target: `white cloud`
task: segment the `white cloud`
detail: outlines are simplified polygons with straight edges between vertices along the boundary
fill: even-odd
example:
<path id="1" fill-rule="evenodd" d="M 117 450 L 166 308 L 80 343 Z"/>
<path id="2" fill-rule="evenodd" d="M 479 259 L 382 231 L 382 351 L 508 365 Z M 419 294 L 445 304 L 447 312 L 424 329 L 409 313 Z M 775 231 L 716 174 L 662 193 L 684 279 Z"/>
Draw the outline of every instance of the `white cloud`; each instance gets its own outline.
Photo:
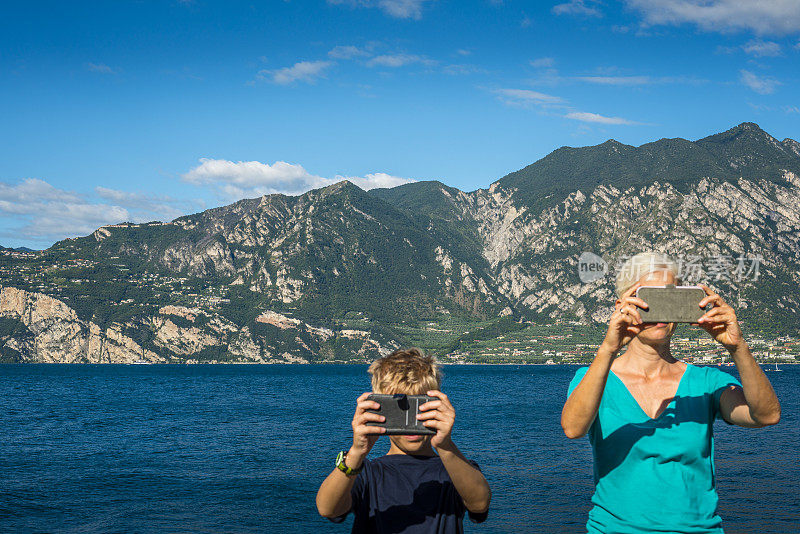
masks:
<path id="1" fill-rule="evenodd" d="M 112 189 L 97 185 L 94 192 L 102 199 L 124 206 L 131 213 L 133 222 L 145 222 L 153 220 L 169 221 L 198 209 L 202 209 L 202 205 L 197 202 L 192 202 L 176 199 L 169 196 L 137 192 L 130 192 Z"/>
<path id="2" fill-rule="evenodd" d="M 599 114 L 587 112 L 570 112 L 563 116 L 566 118 L 583 122 L 607 124 L 610 125 L 634 125 L 639 123 L 619 117 L 607 117 Z"/>
<path id="3" fill-rule="evenodd" d="M 311 174 L 301 165 L 278 161 L 271 165 L 255 161 L 233 161 L 202 158 L 199 165 L 183 175 L 183 180 L 194 185 L 211 187 L 221 198 L 232 200 L 278 193 L 293 195 L 301 194 L 309 190 L 327 186 L 346 179 L 366 190 L 378 187 L 390 187 L 415 181 L 410 179 L 392 176 L 385 173 L 377 173 L 367 174 L 363 177 L 338 175 L 333 178 L 327 178 Z"/>
<path id="4" fill-rule="evenodd" d="M 333 183 L 346 179 L 363 189 L 368 190 L 376 188 L 389 188 L 405 184 L 414 182 L 415 180 L 398 177 L 383 173 L 370 173 L 362 177 L 345 176 L 337 175 L 332 182 Z"/>
<path id="5" fill-rule="evenodd" d="M 412 18 L 417 19 L 421 18 L 422 12 L 422 6 L 426 0 L 379 0 L 378 3 L 379 7 L 385 12 L 391 16 L 398 18 Z"/>
<path id="6" fill-rule="evenodd" d="M 498 95 L 503 102 L 514 105 L 534 104 L 541 105 L 552 105 L 565 103 L 562 98 L 526 89 L 498 89 L 492 92 Z"/>
<path id="7" fill-rule="evenodd" d="M 640 12 L 644 18 L 644 22 L 649 25 L 674 25 L 686 23 L 694 24 L 705 30 L 723 32 L 747 30 L 763 35 L 772 34 L 782 35 L 800 32 L 800 2 L 794 0 L 626 0 L 629 7 Z"/>
<path id="8" fill-rule="evenodd" d="M 755 92 L 766 95 L 774 92 L 777 86 L 781 85 L 781 82 L 771 77 L 765 76 L 759 76 L 753 72 L 742 69 L 740 72 L 740 81 Z"/>
<path id="9" fill-rule="evenodd" d="M 116 71 L 109 66 L 105 64 L 101 63 L 93 63 L 89 62 L 86 66 L 87 70 L 97 73 L 106 74 L 116 74 Z"/>
<path id="10" fill-rule="evenodd" d="M 127 210 L 121 206 L 83 202 L 81 203 L 53 203 L 42 206 L 42 212 L 32 213 L 28 223 L 20 229 L 22 234 L 34 239 L 45 239 L 54 241 L 68 237 L 82 236 L 89 235 L 99 227 L 105 225 L 128 221 L 132 218 Z"/>
<path id="11" fill-rule="evenodd" d="M 739 48 L 735 47 L 732 47 L 720 45 L 718 45 L 715 49 L 715 54 L 732 54 L 737 52 Z"/>
<path id="12" fill-rule="evenodd" d="M 781 55 L 781 47 L 777 42 L 765 41 L 758 39 L 753 39 L 742 45 L 742 49 L 749 55 L 756 57 L 775 57 Z"/>
<path id="13" fill-rule="evenodd" d="M 783 111 L 788 114 L 800 114 L 800 107 L 787 105 L 783 107 Z"/>
<path id="14" fill-rule="evenodd" d="M 391 17 L 405 19 L 420 19 L 422 15 L 422 8 L 425 3 L 432 0 L 327 0 L 329 4 L 336 5 L 347 5 L 355 7 L 378 8 Z"/>
<path id="15" fill-rule="evenodd" d="M 54 187 L 45 181 L 33 178 L 25 179 L 18 184 L 14 186 L 0 181 L 0 202 L 5 202 L 15 204 L 19 204 L 21 209 L 26 210 L 24 204 L 29 203 L 54 201 L 73 202 L 79 202 L 79 197 L 74 193 L 68 192 Z"/>
<path id="16" fill-rule="evenodd" d="M 709 81 L 704 79 L 684 76 L 670 76 L 654 77 L 642 75 L 592 75 L 590 76 L 576 76 L 569 79 L 573 80 L 600 85 L 621 86 L 635 86 L 659 84 L 690 84 L 694 85 L 706 83 Z"/>
<path id="17" fill-rule="evenodd" d="M 609 117 L 594 113 L 578 111 L 563 98 L 525 89 L 497 89 L 493 91 L 503 103 L 510 106 L 540 109 L 542 113 L 553 115 L 554 110 L 558 110 L 558 116 L 586 123 L 596 123 L 612 125 L 637 125 L 644 124 L 619 117 Z"/>
<path id="18" fill-rule="evenodd" d="M 600 17 L 603 15 L 597 7 L 598 2 L 594 0 L 581 0 L 571 0 L 568 2 L 556 5 L 550 10 L 557 15 L 572 15 L 587 16 Z"/>
<path id="19" fill-rule="evenodd" d="M 24 241 L 34 248 L 48 246 L 55 241 L 69 237 L 88 235 L 101 226 L 121 222 L 145 222 L 155 220 L 171 220 L 197 207 L 196 203 L 180 201 L 166 197 L 158 197 L 146 194 L 125 192 L 102 187 L 95 188 L 95 197 L 61 189 L 53 186 L 44 180 L 29 178 L 14 184 L 0 182 L 0 220 L 10 218 L 10 224 L 2 224 L 1 237 Z"/>
<path id="20" fill-rule="evenodd" d="M 534 67 L 538 68 L 542 68 L 553 67 L 555 63 L 554 58 L 550 57 L 543 57 L 530 61 L 530 64 Z"/>
<path id="21" fill-rule="evenodd" d="M 464 56 L 468 56 L 472 54 L 473 53 L 469 50 L 465 49 L 459 49 L 455 52 L 459 55 Z"/>
<path id="22" fill-rule="evenodd" d="M 443 67 L 442 72 L 449 75 L 467 75 L 481 73 L 486 73 L 485 69 L 480 68 L 473 65 L 465 64 L 451 64 Z"/>
<path id="23" fill-rule="evenodd" d="M 653 79 L 647 76 L 580 76 L 574 78 L 577 80 L 590 83 L 605 85 L 644 85 L 654 83 Z"/>
<path id="24" fill-rule="evenodd" d="M 391 54 L 381 55 L 374 57 L 367 62 L 367 65 L 371 67 L 378 66 L 395 68 L 405 66 L 410 64 L 419 63 L 427 65 L 434 65 L 436 62 L 423 56 L 401 53 L 396 54 Z"/>
<path id="25" fill-rule="evenodd" d="M 325 178 L 311 174 L 300 165 L 279 161 L 271 165 L 262 163 L 258 161 L 241 161 L 237 162 L 226 160 L 202 158 L 200 164 L 182 176 L 183 180 L 194 185 L 209 185 L 226 188 L 229 192 L 229 196 L 259 196 L 265 194 L 281 192 L 292 194 L 327 185 Z"/>
<path id="26" fill-rule="evenodd" d="M 359 57 L 367 57 L 371 55 L 371 53 L 355 46 L 336 46 L 328 52 L 328 56 L 335 59 L 341 59 L 345 60 L 352 59 Z"/>
<path id="27" fill-rule="evenodd" d="M 301 61 L 290 67 L 286 67 L 275 70 L 262 70 L 257 73 L 256 78 L 262 80 L 267 80 L 280 85 L 286 85 L 291 84 L 297 81 L 302 81 L 308 83 L 313 83 L 319 78 L 324 76 L 324 72 L 335 63 L 328 61 Z"/>

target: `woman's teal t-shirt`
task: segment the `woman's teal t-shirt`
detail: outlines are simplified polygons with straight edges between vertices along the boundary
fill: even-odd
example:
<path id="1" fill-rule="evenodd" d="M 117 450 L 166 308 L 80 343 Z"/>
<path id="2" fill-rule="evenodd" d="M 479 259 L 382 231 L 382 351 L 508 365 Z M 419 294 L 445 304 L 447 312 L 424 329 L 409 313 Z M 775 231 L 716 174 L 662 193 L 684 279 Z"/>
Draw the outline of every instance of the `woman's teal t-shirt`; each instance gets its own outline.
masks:
<path id="1" fill-rule="evenodd" d="M 719 413 L 719 398 L 728 385 L 741 385 L 735 377 L 718 369 L 687 364 L 674 399 L 657 418 L 651 419 L 643 410 L 624 384 L 614 373 L 610 371 L 596 419 L 587 433 L 593 450 L 595 491 L 587 525 L 589 533 L 722 533 L 721 519 L 717 512 L 718 499 L 715 482 L 713 424 Z M 580 382 L 589 367 L 581 367 L 569 385 L 569 395 Z"/>

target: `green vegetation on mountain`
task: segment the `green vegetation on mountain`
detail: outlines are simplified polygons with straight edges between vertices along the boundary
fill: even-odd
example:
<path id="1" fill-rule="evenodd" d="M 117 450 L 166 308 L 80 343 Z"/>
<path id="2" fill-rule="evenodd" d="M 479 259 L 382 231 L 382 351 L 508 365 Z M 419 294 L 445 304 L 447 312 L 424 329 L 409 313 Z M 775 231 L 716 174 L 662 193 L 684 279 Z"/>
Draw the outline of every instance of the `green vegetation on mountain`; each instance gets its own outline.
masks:
<path id="1" fill-rule="evenodd" d="M 753 123 L 744 123 L 730 130 L 692 142 L 681 138 L 663 139 L 636 147 L 609 140 L 599 145 L 579 148 L 563 147 L 527 167 L 509 174 L 498 181 L 499 186 L 518 190 L 516 197 L 522 204 L 538 209 L 558 201 L 573 191 L 580 190 L 587 193 L 599 185 L 612 186 L 622 190 L 656 182 L 669 182 L 680 191 L 685 191 L 705 177 L 734 181 L 739 178 L 777 180 L 785 169 L 800 174 L 800 159 L 785 146 L 779 143 Z"/>

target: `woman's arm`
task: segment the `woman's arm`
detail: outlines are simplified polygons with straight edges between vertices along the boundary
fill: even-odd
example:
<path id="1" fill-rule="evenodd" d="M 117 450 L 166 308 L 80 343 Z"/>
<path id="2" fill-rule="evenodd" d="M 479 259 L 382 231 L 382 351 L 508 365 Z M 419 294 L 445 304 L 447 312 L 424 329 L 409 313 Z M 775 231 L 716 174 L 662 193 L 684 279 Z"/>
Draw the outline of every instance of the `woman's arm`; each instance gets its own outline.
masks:
<path id="1" fill-rule="evenodd" d="M 596 356 L 580 383 L 572 392 L 563 407 L 561 417 L 561 426 L 566 436 L 571 439 L 577 439 L 585 435 L 596 417 L 612 363 L 616 355 L 615 351 L 601 343 Z"/>
<path id="2" fill-rule="evenodd" d="M 642 320 L 636 307 L 648 308 L 643 300 L 632 296 L 641 284 L 637 282 L 616 301 L 615 310 L 610 319 L 607 333 L 598 350 L 597 354 L 582 380 L 571 393 L 562 410 L 561 424 L 566 436 L 571 439 L 576 439 L 585 435 L 596 417 L 612 363 L 618 352 L 634 338 L 642 329 Z"/>
<path id="3" fill-rule="evenodd" d="M 756 428 L 776 424 L 780 421 L 781 409 L 778 399 L 766 375 L 754 359 L 746 343 L 742 343 L 740 347 L 733 350 L 731 354 L 738 369 L 743 387 L 732 387 L 723 392 L 720 398 L 720 411 L 723 418 L 730 423 L 745 427 Z"/>
<path id="4" fill-rule="evenodd" d="M 744 338 L 734 311 L 722 298 L 708 287 L 701 284 L 707 295 L 699 304 L 703 307 L 710 302 L 715 306 L 699 319 L 698 324 L 729 351 L 737 367 L 743 387 L 733 386 L 723 392 L 720 398 L 720 414 L 728 422 L 739 426 L 755 428 L 777 424 L 781 415 L 780 403 L 766 375 L 754 359 Z"/>

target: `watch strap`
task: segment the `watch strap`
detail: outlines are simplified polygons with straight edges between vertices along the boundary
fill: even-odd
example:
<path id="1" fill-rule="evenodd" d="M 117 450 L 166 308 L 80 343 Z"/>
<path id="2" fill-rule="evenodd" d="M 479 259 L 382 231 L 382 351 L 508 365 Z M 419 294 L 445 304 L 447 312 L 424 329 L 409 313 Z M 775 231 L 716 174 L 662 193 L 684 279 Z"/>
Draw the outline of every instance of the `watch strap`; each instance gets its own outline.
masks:
<path id="1" fill-rule="evenodd" d="M 355 469 L 351 468 L 347 466 L 345 460 L 346 460 L 347 452 L 343 451 L 340 451 L 337 456 L 336 461 L 336 468 L 337 468 L 348 476 L 354 476 L 361 472 L 364 466 L 363 463 L 359 468 Z"/>

